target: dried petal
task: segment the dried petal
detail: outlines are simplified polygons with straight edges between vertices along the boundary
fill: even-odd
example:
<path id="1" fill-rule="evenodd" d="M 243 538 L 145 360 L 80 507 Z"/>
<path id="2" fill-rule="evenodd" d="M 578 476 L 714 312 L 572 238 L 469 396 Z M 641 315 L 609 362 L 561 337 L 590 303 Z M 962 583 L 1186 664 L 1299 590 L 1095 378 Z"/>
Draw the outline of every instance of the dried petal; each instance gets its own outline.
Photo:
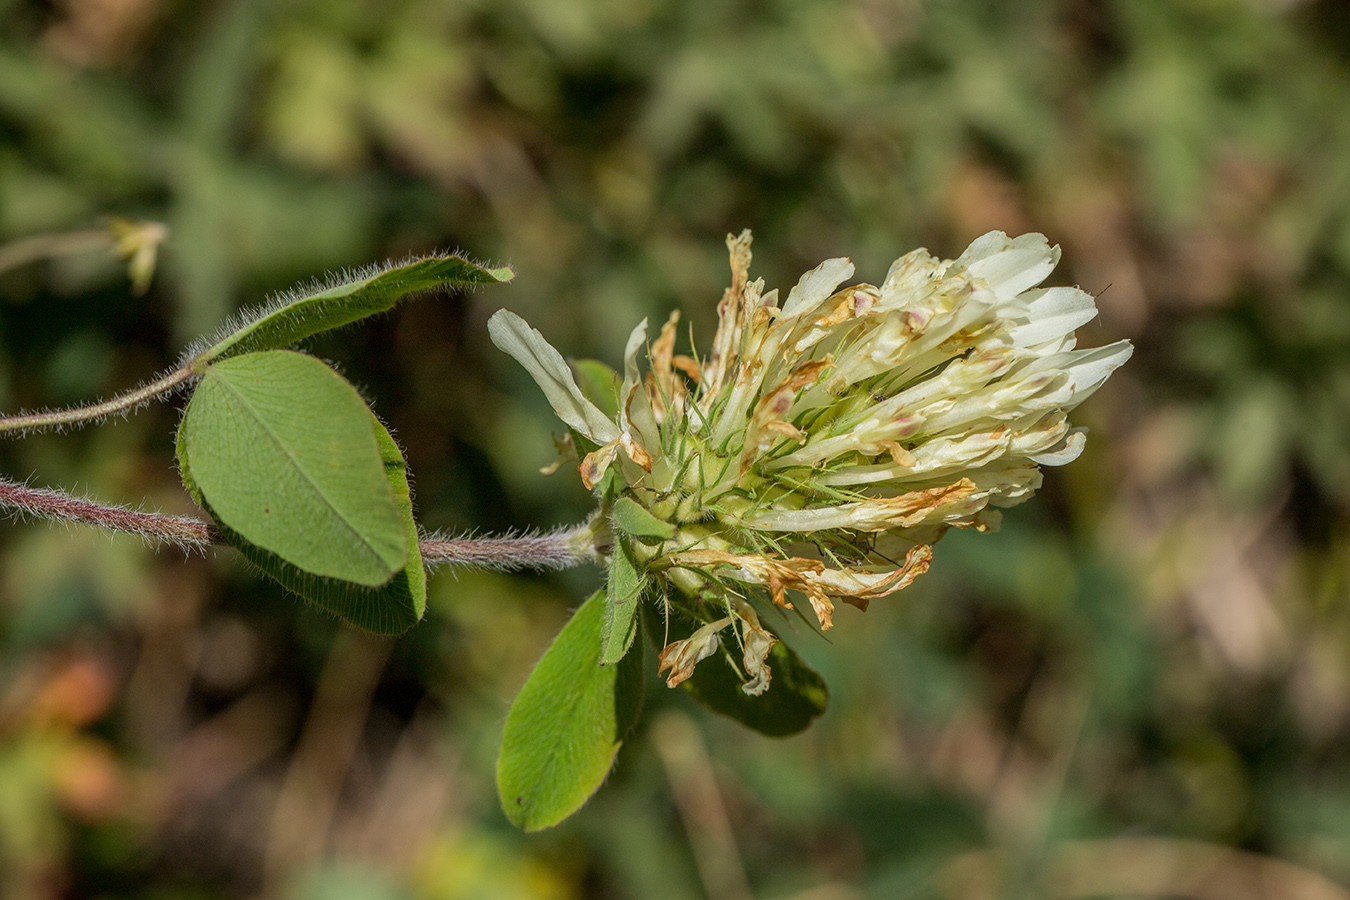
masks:
<path id="1" fill-rule="evenodd" d="M 719 648 L 718 632 L 734 621 L 730 616 L 703 626 L 687 638 L 673 642 L 660 652 L 658 674 L 671 670 L 667 680 L 668 687 L 675 687 L 692 676 L 694 667 L 700 661 L 714 654 Z"/>
<path id="2" fill-rule="evenodd" d="M 737 598 L 733 604 L 733 609 L 741 623 L 743 653 L 742 662 L 747 679 L 742 685 L 742 691 L 751 696 L 759 696 L 768 690 L 772 676 L 767 658 L 778 639 L 762 627 L 756 613 L 749 603 Z"/>

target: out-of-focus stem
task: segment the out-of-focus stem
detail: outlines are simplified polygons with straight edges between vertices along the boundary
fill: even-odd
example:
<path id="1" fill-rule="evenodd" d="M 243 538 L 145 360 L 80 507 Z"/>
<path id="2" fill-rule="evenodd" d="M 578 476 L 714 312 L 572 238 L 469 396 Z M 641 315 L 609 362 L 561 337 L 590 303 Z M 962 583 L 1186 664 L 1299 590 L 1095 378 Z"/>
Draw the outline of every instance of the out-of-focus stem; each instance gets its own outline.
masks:
<path id="1" fill-rule="evenodd" d="M 90 229 L 65 233 L 38 235 L 19 239 L 0 246 L 0 273 L 42 259 L 114 246 L 114 238 L 107 229 Z"/>
<path id="2" fill-rule="evenodd" d="M 193 377 L 195 373 L 190 366 L 184 366 L 154 381 L 111 399 L 90 405 L 36 413 L 28 413 L 0 418 L 0 434 L 11 432 L 29 432 L 71 425 L 79 425 L 132 409 L 173 391 Z"/>
<path id="3" fill-rule="evenodd" d="M 319 860 L 327 844 L 343 786 L 357 752 L 373 696 L 393 643 L 349 628 L 339 633 L 318 678 L 314 699 L 280 791 L 272 819 L 265 861 L 264 896 L 280 897 L 287 882 L 296 871 Z"/>
<path id="4" fill-rule="evenodd" d="M 688 835 L 695 862 L 708 895 L 721 900 L 752 900 L 753 896 L 726 807 L 716 781 L 714 769 L 701 735 L 693 721 L 681 713 L 665 712 L 652 724 L 651 731 L 654 745 L 664 764 L 676 805 Z"/>

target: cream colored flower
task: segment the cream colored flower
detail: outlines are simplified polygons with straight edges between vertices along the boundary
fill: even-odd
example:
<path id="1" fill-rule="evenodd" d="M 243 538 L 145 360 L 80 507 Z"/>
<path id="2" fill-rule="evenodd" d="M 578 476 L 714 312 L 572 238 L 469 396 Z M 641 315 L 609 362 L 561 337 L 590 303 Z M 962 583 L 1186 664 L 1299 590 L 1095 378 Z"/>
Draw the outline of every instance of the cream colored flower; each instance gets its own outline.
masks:
<path id="1" fill-rule="evenodd" d="M 617 417 L 609 418 L 583 396 L 560 354 L 522 320 L 502 310 L 489 322 L 493 340 L 530 370 L 562 420 L 593 447 L 580 462 L 582 481 L 593 488 L 616 461 L 623 479 L 618 489 L 674 528 L 673 539 L 640 545 L 644 569 L 681 591 L 697 622 L 751 621 L 736 612 L 747 595 L 790 609 L 789 590 L 807 597 L 822 630 L 832 626 L 835 599 L 859 606 L 903 588 L 928 567 L 932 544 L 950 527 L 994 528 L 998 509 L 1027 500 L 1041 484 L 1039 466 L 1068 464 L 1082 452 L 1086 433 L 1067 419 L 1133 352 L 1127 341 L 1079 351 L 1073 331 L 1097 316 L 1093 296 L 1073 287 L 1039 288 L 1060 258 L 1042 235 L 985 234 L 954 261 L 942 261 L 919 249 L 894 262 L 882 283 L 843 286 L 854 273 L 848 259 L 830 259 L 802 277 L 784 300 L 749 278 L 750 234 L 728 238 L 733 280 L 718 306 L 719 325 L 706 359 L 675 355 L 676 314 L 648 350 L 651 371 L 643 378 L 637 361 L 646 343 L 646 321 L 633 331 L 626 348 Z M 716 649 L 716 632 L 705 627 L 661 656 L 675 684 Z M 767 655 L 757 618 L 746 630 L 747 685 L 768 688 Z"/>

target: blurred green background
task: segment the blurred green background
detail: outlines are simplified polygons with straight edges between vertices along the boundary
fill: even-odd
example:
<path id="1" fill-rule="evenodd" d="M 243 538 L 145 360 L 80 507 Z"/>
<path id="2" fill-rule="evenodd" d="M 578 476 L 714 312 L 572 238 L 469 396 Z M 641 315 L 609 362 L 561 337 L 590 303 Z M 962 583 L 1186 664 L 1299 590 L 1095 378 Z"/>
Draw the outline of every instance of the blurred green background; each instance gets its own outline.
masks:
<path id="1" fill-rule="evenodd" d="M 360 385 L 405 446 L 425 527 L 477 532 L 578 522 L 590 499 L 570 472 L 542 478 L 558 425 L 526 375 L 486 341 L 485 318 L 502 305 L 522 313 L 568 355 L 617 361 L 631 325 L 679 306 L 706 345 L 727 271 L 724 234 L 754 229 L 755 273 L 784 288 L 825 257 L 850 255 L 867 282 L 915 245 L 952 258 L 985 230 L 1042 231 L 1065 249 L 1055 280 L 1100 294 L 1101 319 L 1082 330 L 1082 346 L 1131 337 L 1137 354 L 1075 417 L 1094 429 L 1087 452 L 991 535 L 949 534 L 929 575 L 865 613 L 843 609 L 829 640 L 788 636 L 832 686 L 832 709 L 804 736 L 770 741 L 703 712 L 650 677 L 647 713 L 601 794 L 564 826 L 526 838 L 498 812 L 492 766 L 506 704 L 567 613 L 600 582 L 592 568 L 551 575 L 442 574 L 434 578 L 427 621 L 396 642 L 357 637 L 251 573 L 228 551 L 187 558 L 89 530 L 10 521 L 0 532 L 0 897 L 412 900 L 547 898 L 1343 898 L 1350 876 L 1350 9 L 1342 0 L 909 0 L 210 0 L 0 0 L 0 242 L 100 228 L 110 214 L 163 222 L 171 229 L 149 292 L 133 295 L 122 263 L 102 244 L 0 272 L 0 408 L 16 411 L 107 395 L 154 375 L 238 308 L 326 271 L 448 246 L 517 269 L 513 285 L 418 301 L 312 346 Z M 0 444 L 0 474 L 176 512 L 191 511 L 172 466 L 173 403 L 113 424 Z"/>

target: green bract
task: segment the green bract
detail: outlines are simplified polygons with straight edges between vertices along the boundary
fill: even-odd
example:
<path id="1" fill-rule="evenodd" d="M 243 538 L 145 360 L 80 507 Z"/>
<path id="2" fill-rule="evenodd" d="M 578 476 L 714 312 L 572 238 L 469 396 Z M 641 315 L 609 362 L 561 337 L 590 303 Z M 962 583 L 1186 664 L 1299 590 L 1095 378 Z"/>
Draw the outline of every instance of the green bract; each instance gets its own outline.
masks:
<path id="1" fill-rule="evenodd" d="M 612 549 L 605 594 L 606 601 L 599 663 L 610 666 L 623 658 L 633 643 L 636 632 L 638 606 L 647 580 L 637 567 L 631 547 L 623 540 L 619 540 Z"/>

